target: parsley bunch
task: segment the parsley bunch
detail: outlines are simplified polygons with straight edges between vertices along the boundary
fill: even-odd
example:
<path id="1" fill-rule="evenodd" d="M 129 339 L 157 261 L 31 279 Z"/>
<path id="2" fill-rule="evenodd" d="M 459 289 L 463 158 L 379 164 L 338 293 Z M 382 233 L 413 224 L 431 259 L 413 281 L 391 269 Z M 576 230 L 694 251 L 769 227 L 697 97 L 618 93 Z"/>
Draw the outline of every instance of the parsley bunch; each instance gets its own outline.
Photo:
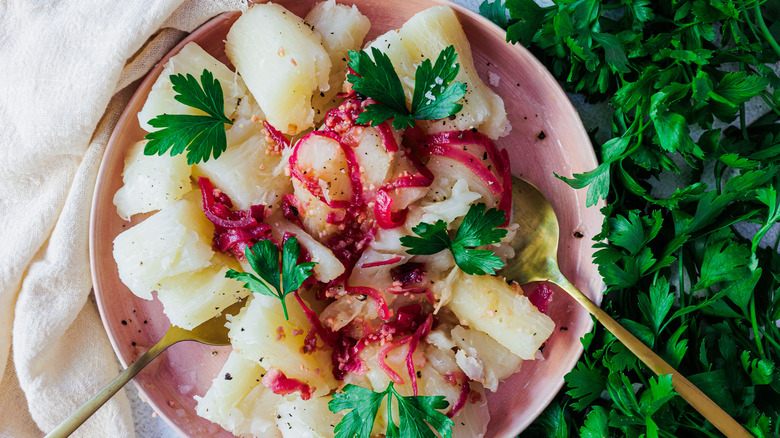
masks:
<path id="1" fill-rule="evenodd" d="M 260 277 L 250 273 L 238 272 L 231 269 L 227 271 L 225 276 L 245 282 L 245 287 L 254 293 L 258 293 L 277 298 L 281 301 L 285 319 L 289 320 L 285 299 L 288 294 L 297 291 L 301 286 L 312 274 L 312 270 L 316 263 L 312 262 L 297 263 L 300 255 L 300 245 L 294 235 L 284 241 L 281 260 L 279 247 L 270 240 L 260 240 L 252 246 L 245 249 L 245 256 L 251 267 Z"/>
<path id="2" fill-rule="evenodd" d="M 367 106 L 358 118 L 358 123 L 376 126 L 391 118 L 394 129 L 401 129 L 415 126 L 415 119 L 434 120 L 445 118 L 458 113 L 464 107 L 458 103 L 466 94 L 466 84 L 459 82 L 453 82 L 460 69 L 454 46 L 449 46 L 440 52 L 434 64 L 427 58 L 416 69 L 411 111 L 407 107 L 403 85 L 388 56 L 376 48 L 372 48 L 371 56 L 365 51 L 349 51 L 349 66 L 357 74 L 350 74 L 346 77 L 352 84 L 353 90 L 378 102 Z"/>
<path id="3" fill-rule="evenodd" d="M 370 438 L 376 416 L 383 400 L 387 397 L 387 427 L 385 437 L 390 438 L 436 438 L 432 428 L 445 438 L 450 438 L 452 434 L 453 421 L 439 410 L 447 408 L 449 405 L 444 396 L 402 396 L 393 388 L 394 382 L 390 382 L 385 391 L 378 393 L 362 387 L 350 384 L 345 386 L 342 393 L 336 393 L 328 404 L 330 411 L 336 413 L 346 410 L 350 410 L 335 427 L 336 438 Z M 392 412 L 392 400 L 396 401 L 399 420 L 398 426 L 394 422 Z"/>
<path id="4" fill-rule="evenodd" d="M 474 248 L 500 242 L 507 234 L 507 229 L 499 228 L 505 221 L 505 212 L 497 209 L 486 210 L 486 204 L 471 205 L 453 238 L 450 237 L 445 220 L 440 220 L 432 224 L 423 222 L 412 227 L 412 231 L 419 236 L 404 236 L 400 238 L 401 244 L 408 248 L 407 253 L 415 255 L 429 255 L 438 253 L 444 250 L 450 250 L 458 267 L 466 273 L 472 275 L 492 275 L 505 265 L 492 250 Z"/>
<path id="5" fill-rule="evenodd" d="M 771 66 L 780 60 L 780 4 L 758 0 L 604 0 L 559 0 L 550 7 L 540 7 L 532 0 L 497 0 L 481 4 L 481 12 L 507 29 L 507 40 L 528 46 L 569 91 L 584 93 L 587 102 L 608 102 L 614 110 L 611 130 L 603 144 L 593 140 L 602 162 L 595 170 L 564 179 L 574 188 L 587 188 L 589 206 L 605 198 L 605 222 L 597 240 L 595 260 L 609 289 L 603 303 L 606 311 L 688 378 L 757 437 L 780 436 L 780 331 L 776 323 L 780 317 L 780 243 L 764 238 L 780 219 L 780 78 Z M 567 387 L 528 432 L 534 436 L 673 436 L 714 437 L 720 434 L 672 390 L 669 376 L 656 377 L 610 334 L 598 326 L 582 340 L 586 353 L 566 379 Z M 768 113 L 751 123 L 744 108 L 749 101 L 760 101 Z M 677 189 L 667 194 L 653 185 L 666 180 L 677 181 Z"/>

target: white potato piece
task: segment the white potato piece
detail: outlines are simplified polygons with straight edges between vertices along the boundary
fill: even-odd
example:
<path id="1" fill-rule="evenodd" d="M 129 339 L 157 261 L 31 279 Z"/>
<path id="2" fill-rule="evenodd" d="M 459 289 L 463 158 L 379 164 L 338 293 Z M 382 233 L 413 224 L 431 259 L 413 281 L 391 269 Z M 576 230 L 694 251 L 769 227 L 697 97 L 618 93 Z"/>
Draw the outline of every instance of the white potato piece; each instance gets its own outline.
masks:
<path id="1" fill-rule="evenodd" d="M 285 298 L 290 320 L 285 320 L 280 301 L 271 297 L 267 300 L 254 299 L 261 296 L 253 296 L 249 302 L 231 322 L 229 334 L 234 350 L 240 353 L 243 357 L 256 362 L 268 370 L 274 368 L 284 373 L 288 378 L 295 379 L 307 384 L 314 389 L 313 396 L 323 396 L 338 386 L 331 372 L 331 350 L 321 346 L 322 340 L 318 341 L 318 347 L 313 351 L 305 352 L 304 340 L 312 326 L 294 295 L 290 294 Z"/>
<path id="2" fill-rule="evenodd" d="M 277 407 L 276 423 L 284 438 L 332 438 L 335 434 L 334 429 L 341 419 L 342 415 L 329 411 L 328 404 L 332 397 L 326 396 L 304 401 L 298 398 L 280 403 Z"/>
<path id="3" fill-rule="evenodd" d="M 317 263 L 313 269 L 315 277 L 320 282 L 327 283 L 335 279 L 345 272 L 345 267 L 338 258 L 336 258 L 332 251 L 313 238 L 305 231 L 299 227 L 291 223 L 277 214 L 268 218 L 267 221 L 272 227 L 272 236 L 280 242 L 286 232 L 295 235 L 302 247 L 308 251 L 311 257 L 311 261 Z"/>
<path id="4" fill-rule="evenodd" d="M 412 257 L 407 254 L 398 255 L 381 253 L 370 247 L 362 253 L 358 260 L 347 282 L 351 286 L 363 286 L 372 287 L 379 290 L 385 290 L 393 285 L 393 279 L 390 271 L 395 267 L 402 265 Z M 392 263 L 376 266 L 362 267 L 366 264 L 392 262 Z"/>
<path id="5" fill-rule="evenodd" d="M 418 382 L 419 390 L 421 395 L 444 395 L 449 404 L 449 408 L 445 411 L 448 412 L 460 397 L 462 379 L 458 378 L 460 371 L 456 363 L 454 352 L 450 349 L 442 349 L 430 344 L 420 344 L 422 349 L 424 345 L 424 352 L 426 360 L 426 364 L 421 370 L 421 377 Z"/>
<path id="6" fill-rule="evenodd" d="M 473 199 L 473 203 L 485 203 L 488 208 L 496 208 L 500 200 L 500 194 L 493 193 L 487 183 L 481 179 L 463 164 L 458 161 L 448 157 L 442 156 L 432 156 L 426 166 L 434 175 L 434 180 L 426 196 L 426 201 L 443 201 L 459 194 L 466 198 Z M 467 185 L 468 194 L 466 191 L 454 192 L 453 188 L 456 182 L 463 180 Z M 478 193 L 480 196 L 476 198 L 470 193 Z"/>
<path id="7" fill-rule="evenodd" d="M 199 84 L 203 70 L 209 70 L 220 83 L 223 93 L 225 116 L 230 118 L 238 106 L 239 102 L 248 92 L 245 84 L 239 75 L 232 71 L 224 64 L 209 54 L 198 45 L 191 42 L 184 46 L 181 51 L 169 60 L 151 90 L 142 110 L 138 114 L 139 123 L 142 129 L 151 132 L 161 128 L 153 128 L 148 122 L 159 115 L 166 114 L 182 114 L 203 115 L 203 112 L 175 100 L 175 93 L 170 79 L 170 75 L 181 74 L 190 74 L 196 78 Z"/>
<path id="8" fill-rule="evenodd" d="M 453 311 L 461 321 L 470 327 L 485 333 L 519 357 L 526 360 L 534 359 L 535 353 L 551 334 L 555 326 L 551 318 L 541 312 L 524 296 L 519 294 L 500 277 L 483 275 L 474 276 L 459 272 L 457 279 L 451 283 L 452 297 L 447 307 Z"/>
<path id="9" fill-rule="evenodd" d="M 113 255 L 116 262 L 120 279 L 135 295 L 148 300 L 152 299 L 152 292 L 163 278 L 199 270 L 209 266 L 214 252 L 211 247 L 211 241 L 214 230 L 214 226 L 205 216 L 198 203 L 187 199 L 182 199 L 156 213 L 137 225 L 119 234 L 114 241 Z"/>
<path id="10" fill-rule="evenodd" d="M 253 205 L 263 204 L 269 206 L 278 206 L 284 193 L 292 192 L 292 186 L 289 178 L 284 176 L 284 165 L 282 161 L 282 156 L 273 142 L 269 142 L 263 133 L 257 132 L 241 143 L 230 145 L 219 158 L 196 164 L 193 171 L 196 176 L 204 176 L 210 179 L 213 185 L 228 195 L 232 201 L 236 209 L 247 210 Z"/>
<path id="11" fill-rule="evenodd" d="M 354 6 L 338 4 L 333 0 L 328 0 L 317 4 L 305 17 L 305 21 L 313 26 L 315 31 L 322 36 L 322 44 L 329 56 L 331 63 L 331 69 L 329 77 L 329 90 L 314 94 L 312 101 L 315 112 L 315 121 L 319 122 L 323 119 L 327 110 L 338 105 L 339 101 L 336 96 L 341 89 L 346 78 L 348 53 L 349 50 L 359 50 L 370 27 L 370 21 Z"/>
<path id="12" fill-rule="evenodd" d="M 338 298 L 326 307 L 319 315 L 320 319 L 324 326 L 335 332 L 346 326 L 355 318 L 359 315 L 365 317 L 370 314 L 365 310 L 371 304 L 368 299 L 359 300 L 357 296 L 345 295 Z M 374 317 L 376 312 L 374 311 Z"/>
<path id="13" fill-rule="evenodd" d="M 158 210 L 174 203 L 193 188 L 190 180 L 191 168 L 187 163 L 185 155 L 172 156 L 168 155 L 158 156 L 148 156 L 144 154 L 144 148 L 148 141 L 144 140 L 132 145 L 127 154 L 122 175 L 123 179 L 123 185 L 115 194 L 113 202 L 117 209 L 118 215 L 125 220 L 129 220 L 132 215 Z"/>
<path id="14" fill-rule="evenodd" d="M 440 342 L 443 346 L 427 345 L 425 349 L 426 365 L 422 370 L 422 380 L 421 393 L 425 395 L 444 395 L 450 406 L 446 412 L 450 410 L 460 397 L 462 378 L 455 356 L 449 345 L 449 340 L 447 336 L 441 336 Z M 471 393 L 465 404 L 454 417 L 453 437 L 462 438 L 481 438 L 485 434 L 490 417 L 487 407 L 487 400 L 481 384 L 474 382 L 469 382 Z M 440 334 L 434 331 L 426 337 L 426 341 L 430 342 L 432 337 L 438 338 Z M 480 395 L 475 397 L 474 392 Z"/>
<path id="15" fill-rule="evenodd" d="M 490 417 L 486 395 L 484 390 L 480 384 L 472 382 L 470 385 L 472 394 L 476 393 L 478 396 L 470 397 L 464 406 L 453 419 L 455 424 L 452 430 L 452 438 L 482 438 L 485 436 Z"/>
<path id="16" fill-rule="evenodd" d="M 246 298 L 250 293 L 239 280 L 224 277 L 226 273 L 230 268 L 241 272 L 241 267 L 233 257 L 219 253 L 215 253 L 211 261 L 212 265 L 195 272 L 182 274 L 162 279 L 157 286 L 157 297 L 163 305 L 165 314 L 173 325 L 186 329 L 192 329 L 206 321 L 219 315 L 229 306 Z"/>
<path id="17" fill-rule="evenodd" d="M 456 116 L 455 120 L 435 121 L 419 121 L 425 132 L 436 132 L 454 130 L 465 130 L 476 128 L 494 140 L 507 134 L 510 128 L 503 101 L 500 96 L 493 91 L 481 80 L 476 71 L 469 42 L 453 10 L 446 6 L 436 6 L 420 12 L 407 21 L 399 31 L 400 40 L 416 64 L 429 58 L 433 64 L 440 52 L 448 46 L 453 45 L 457 53 L 460 70 L 455 80 L 467 84 L 467 93 L 461 101 L 463 108 Z"/>
<path id="18" fill-rule="evenodd" d="M 469 209 L 470 205 L 482 197 L 479 193 L 470 190 L 468 183 L 465 179 L 457 179 L 451 188 L 450 195 L 443 200 L 425 203 L 420 208 L 423 213 L 421 222 L 434 223 L 439 220 L 442 220 L 449 224 L 448 229 L 456 228 L 457 225 L 456 220 L 466 215 Z"/>
<path id="19" fill-rule="evenodd" d="M 321 42 L 321 37 L 301 19 L 278 4 L 266 3 L 253 5 L 234 23 L 226 38 L 226 54 L 241 75 L 271 125 L 283 133 L 293 135 L 313 126 L 314 112 L 311 102 L 314 93 L 328 90 L 331 61 Z"/>
<path id="20" fill-rule="evenodd" d="M 495 392 L 499 383 L 517 371 L 521 364 L 522 359 L 501 345 L 488 335 L 477 330 L 456 326 L 451 333 L 452 339 L 457 346 L 456 359 L 459 366 L 471 380 L 482 383 L 486 389 Z"/>
<path id="21" fill-rule="evenodd" d="M 276 417 L 273 406 L 283 401 L 282 396 L 276 395 L 260 383 L 265 370 L 255 362 L 245 359 L 235 352 L 231 352 L 226 362 L 208 390 L 203 397 L 195 396 L 197 403 L 196 411 L 198 415 L 217 424 L 236 435 L 275 438 L 282 436 L 276 425 Z"/>

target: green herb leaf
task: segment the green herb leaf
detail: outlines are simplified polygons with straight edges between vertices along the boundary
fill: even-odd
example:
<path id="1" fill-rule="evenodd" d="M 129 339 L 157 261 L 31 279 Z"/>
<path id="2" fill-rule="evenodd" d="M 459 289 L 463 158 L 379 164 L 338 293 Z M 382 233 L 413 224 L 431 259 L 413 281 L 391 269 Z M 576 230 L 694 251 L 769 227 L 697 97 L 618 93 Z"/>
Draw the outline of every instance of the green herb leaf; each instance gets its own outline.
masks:
<path id="1" fill-rule="evenodd" d="M 507 0 L 506 5 L 509 11 L 510 18 L 515 22 L 508 27 L 507 32 L 507 41 L 514 43 L 518 42 L 524 46 L 530 46 L 536 33 L 540 30 L 539 24 L 543 19 L 547 11 L 553 8 L 542 8 L 533 0 Z"/>
<path id="2" fill-rule="evenodd" d="M 335 427 L 336 438 L 370 438 L 377 413 L 383 400 L 387 397 L 388 421 L 386 437 L 435 438 L 434 430 L 444 437 L 449 438 L 452 433 L 453 421 L 439 410 L 447 408 L 449 404 L 443 396 L 402 396 L 393 388 L 393 382 L 389 382 L 387 389 L 378 393 L 362 387 L 350 384 L 346 385 L 341 393 L 336 393 L 328 405 L 330 411 L 336 413 L 346 410 L 350 410 Z M 399 421 L 399 426 L 394 423 L 390 414 L 394 399 L 396 403 Z"/>
<path id="3" fill-rule="evenodd" d="M 412 102 L 412 117 L 416 119 L 429 120 L 435 120 L 444 118 L 459 112 L 463 106 L 457 103 L 466 95 L 466 84 L 459 82 L 453 83 L 460 69 L 455 48 L 451 44 L 440 53 L 435 64 L 431 65 L 430 59 L 424 60 L 415 72 L 415 85 Z"/>
<path id="4" fill-rule="evenodd" d="M 508 23 L 507 11 L 503 0 L 496 0 L 492 2 L 485 1 L 479 5 L 479 13 L 493 22 L 503 29 L 507 29 Z"/>
<path id="5" fill-rule="evenodd" d="M 499 228 L 505 221 L 505 214 L 502 210 L 494 209 L 486 210 L 486 204 L 471 205 L 453 238 L 450 238 L 446 223 L 440 220 L 433 224 L 422 222 L 411 228 L 417 236 L 404 236 L 400 239 L 403 246 L 408 248 L 407 253 L 415 255 L 427 255 L 434 254 L 447 249 L 451 250 L 456 263 L 461 270 L 471 275 L 478 275 L 493 274 L 505 265 L 492 250 L 476 249 L 474 247 L 489 245 L 500 242 L 507 234 L 507 229 Z"/>
<path id="6" fill-rule="evenodd" d="M 298 290 L 301 286 L 312 274 L 312 270 L 316 263 L 310 262 L 298 263 L 298 259 L 300 255 L 300 245 L 295 236 L 291 236 L 283 243 L 282 268 L 282 276 L 283 290 L 285 295 Z"/>
<path id="7" fill-rule="evenodd" d="M 561 179 L 576 189 L 587 189 L 586 206 L 604 202 L 605 223 L 596 238 L 594 260 L 608 287 L 603 309 L 626 326 L 756 436 L 776 436 L 780 430 L 780 417 L 774 400 L 780 399 L 780 377 L 774 365 L 780 355 L 780 241 L 774 233 L 780 221 L 780 76 L 776 72 L 780 59 L 780 6 L 775 2 L 741 2 L 684 0 L 662 3 L 645 0 L 604 1 L 600 0 L 556 1 L 546 8 L 531 0 L 505 0 L 509 14 L 507 40 L 527 46 L 575 99 L 586 127 L 591 128 L 591 140 L 602 163 L 592 170 Z M 719 433 L 696 411 L 673 394 L 668 376 L 658 377 L 597 324 L 582 340 L 586 350 L 579 363 L 566 377 L 568 392 L 559 395 L 547 411 L 556 413 L 554 425 L 568 425 L 584 436 L 668 437 L 710 438 Z M 552 422 L 543 414 L 523 436 L 557 436 L 562 427 L 546 427 Z M 610 119 L 593 120 L 606 107 L 613 109 Z M 483 3 L 482 10 L 497 16 L 496 3 Z M 563 237 L 577 228 L 561 229 Z M 756 119 L 750 112 L 767 112 Z"/>
<path id="8" fill-rule="evenodd" d="M 297 291 L 301 286 L 312 274 L 312 269 L 317 264 L 313 262 L 297 263 L 300 253 L 300 246 L 295 236 L 291 236 L 283 243 L 282 259 L 280 264 L 279 247 L 269 239 L 261 240 L 252 246 L 245 249 L 245 255 L 248 262 L 258 276 L 251 273 L 238 272 L 230 268 L 224 276 L 245 282 L 244 286 L 252 292 L 278 298 L 281 302 L 285 318 L 289 319 L 286 304 L 286 296 L 290 293 Z"/>
<path id="9" fill-rule="evenodd" d="M 385 107 L 384 111 L 388 114 L 408 114 L 403 86 L 388 56 L 377 48 L 371 47 L 371 55 L 364 51 L 349 51 L 349 67 L 357 73 L 346 76 L 352 84 L 354 90 L 381 103 L 376 105 Z M 390 118 L 390 116 L 381 121 L 373 120 L 377 125 Z M 375 108 L 374 113 L 378 115 L 384 113 Z M 359 119 L 360 124 L 366 122 Z"/>
<path id="10" fill-rule="evenodd" d="M 371 55 L 364 51 L 349 51 L 349 66 L 356 73 L 347 75 L 348 80 L 352 83 L 353 90 L 378 102 L 370 105 L 358 116 L 358 123 L 375 126 L 391 119 L 394 128 L 401 129 L 414 126 L 415 120 L 435 120 L 445 118 L 458 113 L 463 107 L 458 103 L 466 94 L 466 84 L 459 82 L 453 82 L 460 68 L 454 46 L 449 46 L 440 52 L 434 64 L 427 58 L 415 70 L 415 82 L 410 112 L 406 105 L 406 99 L 403 86 L 388 56 L 375 47 L 371 47 Z"/>
<path id="11" fill-rule="evenodd" d="M 215 79 L 210 71 L 204 69 L 201 78 L 201 84 L 190 74 L 185 75 L 178 74 L 170 76 L 176 100 L 206 113 L 205 115 L 162 114 L 149 121 L 150 126 L 161 129 L 147 134 L 145 138 L 149 140 L 144 149 L 146 155 L 162 155 L 169 151 L 172 156 L 187 152 L 187 161 L 189 165 L 208 160 L 212 156 L 216 159 L 226 150 L 227 144 L 224 124 L 232 124 L 232 121 L 225 116 L 223 94 L 219 81 Z"/>
<path id="12" fill-rule="evenodd" d="M 665 317 L 671 309 L 674 301 L 674 294 L 670 292 L 670 285 L 665 277 L 660 277 L 650 287 L 649 295 L 643 294 L 639 296 L 639 306 L 646 319 L 650 321 L 655 334 L 658 334 Z"/>

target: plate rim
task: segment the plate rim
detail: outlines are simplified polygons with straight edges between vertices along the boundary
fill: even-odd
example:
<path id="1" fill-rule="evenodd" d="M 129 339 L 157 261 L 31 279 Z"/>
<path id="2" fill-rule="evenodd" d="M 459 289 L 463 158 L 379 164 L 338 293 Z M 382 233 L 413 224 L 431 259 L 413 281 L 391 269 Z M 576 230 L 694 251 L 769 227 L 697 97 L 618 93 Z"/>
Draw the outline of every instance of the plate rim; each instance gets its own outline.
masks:
<path id="1" fill-rule="evenodd" d="M 147 83 L 154 83 L 162 72 L 165 63 L 187 44 L 223 21 L 229 21 L 242 11 L 229 11 L 221 13 L 206 21 L 186 36 L 163 56 L 143 77 L 131 96 L 116 123 L 115 127 L 123 124 L 130 118 L 138 116 L 128 111 L 136 100 L 140 98 L 140 93 Z M 98 214 L 97 195 L 99 186 L 95 184 L 90 210 L 89 241 L 89 250 L 90 270 L 94 294 L 101 321 L 117 358 L 125 369 L 131 364 L 124 358 L 107 319 L 106 302 L 98 285 L 96 238 L 96 222 Z M 515 51 L 532 62 L 535 68 L 551 82 L 555 84 L 554 90 L 561 110 L 565 110 L 572 119 L 577 121 L 576 130 L 587 139 L 587 147 L 582 147 L 588 159 L 594 166 L 598 166 L 598 159 L 577 110 L 558 82 L 545 66 L 526 48 L 518 43 L 513 44 L 505 42 Z M 506 31 L 490 20 L 465 6 L 446 0 L 424 0 L 432 4 L 448 6 L 460 14 L 466 15 L 480 23 L 482 27 L 499 36 L 506 42 Z M 551 386 L 554 390 L 542 397 L 544 402 L 534 406 L 528 421 L 521 425 L 511 436 L 523 431 L 534 421 L 559 393 L 565 382 L 563 376 Z M 147 393 L 145 388 L 132 379 L 140 397 L 177 433 L 182 436 L 188 436 L 173 420 L 163 413 L 158 404 Z M 119 139 L 118 129 L 114 128 L 105 149 L 95 181 L 101 181 L 107 172 L 107 156 L 118 147 Z M 595 296 L 584 292 L 595 304 L 600 306 L 602 301 L 605 285 L 603 278 L 599 276 L 597 285 L 593 288 Z M 566 369 L 572 369 L 580 359 L 584 350 L 581 342 L 577 342 L 570 350 L 575 350 L 577 354 L 570 356 L 571 360 L 564 363 Z M 586 332 L 590 332 L 595 324 L 591 317 L 582 327 Z M 605 202 L 601 199 L 595 206 L 587 207 L 599 209 L 598 215 L 604 218 L 600 211 Z M 250 3 L 265 3 L 268 1 L 251 1 Z M 285 0 L 276 0 L 284 7 Z"/>

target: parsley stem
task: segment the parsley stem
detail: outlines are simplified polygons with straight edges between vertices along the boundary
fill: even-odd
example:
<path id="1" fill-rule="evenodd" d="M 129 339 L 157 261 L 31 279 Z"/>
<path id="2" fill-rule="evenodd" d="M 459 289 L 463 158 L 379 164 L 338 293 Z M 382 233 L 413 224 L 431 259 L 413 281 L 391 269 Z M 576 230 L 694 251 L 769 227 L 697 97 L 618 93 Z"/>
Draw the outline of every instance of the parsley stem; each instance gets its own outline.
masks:
<path id="1" fill-rule="evenodd" d="M 644 375 L 639 368 L 638 363 L 639 362 L 635 362 L 633 366 L 633 369 L 641 381 L 641 382 L 645 388 L 649 388 L 649 384 L 647 380 Z"/>
<path id="2" fill-rule="evenodd" d="M 750 140 L 747 132 L 747 127 L 745 111 L 745 103 L 741 103 L 739 111 L 740 127 L 742 135 L 745 140 Z M 744 72 L 744 64 L 740 64 L 742 68 Z"/>
<path id="3" fill-rule="evenodd" d="M 750 319 L 756 344 L 757 345 L 759 354 L 762 359 L 766 359 L 766 355 L 761 340 L 761 335 L 759 331 L 756 315 L 755 306 L 755 295 L 752 296 L 750 302 Z"/>
<path id="4" fill-rule="evenodd" d="M 756 16 L 757 23 L 761 31 L 767 42 L 774 51 L 780 56 L 780 46 L 774 38 L 767 27 L 760 9 L 760 4 L 756 4 L 754 7 L 754 11 Z"/>
<path id="5" fill-rule="evenodd" d="M 283 311 L 285 319 L 285 320 L 289 320 L 288 312 L 285 299 L 286 298 L 282 297 L 280 298 L 282 305 Z"/>
<path id="6" fill-rule="evenodd" d="M 772 337 L 770 333 L 769 333 L 763 328 L 759 326 L 759 331 L 764 335 L 764 339 L 767 339 L 779 352 L 780 350 L 780 344 Z"/>
<path id="7" fill-rule="evenodd" d="M 725 166 L 721 160 L 716 160 L 714 167 L 714 176 L 716 184 L 715 185 L 716 192 L 718 195 L 722 194 L 723 185 L 722 176 L 723 170 Z"/>
<path id="8" fill-rule="evenodd" d="M 769 107 L 773 112 L 779 116 L 780 116 L 780 110 L 768 96 L 770 96 L 770 92 L 769 94 L 766 90 L 759 95 L 762 99 Z"/>
<path id="9" fill-rule="evenodd" d="M 386 390 L 387 394 L 387 414 L 388 430 L 389 426 L 393 422 L 392 409 L 392 405 L 393 395 L 395 391 L 393 387 L 394 382 L 390 381 Z"/>
<path id="10" fill-rule="evenodd" d="M 680 304 L 682 308 L 686 307 L 684 296 L 684 276 L 685 272 L 683 260 L 683 254 L 684 250 L 681 248 L 678 254 L 678 291 Z M 682 317 L 686 315 L 682 315 L 681 318 L 682 323 L 685 323 L 685 318 Z"/>
<path id="11" fill-rule="evenodd" d="M 780 252 L 780 234 L 779 232 L 776 241 L 774 245 L 774 251 L 776 252 Z"/>

